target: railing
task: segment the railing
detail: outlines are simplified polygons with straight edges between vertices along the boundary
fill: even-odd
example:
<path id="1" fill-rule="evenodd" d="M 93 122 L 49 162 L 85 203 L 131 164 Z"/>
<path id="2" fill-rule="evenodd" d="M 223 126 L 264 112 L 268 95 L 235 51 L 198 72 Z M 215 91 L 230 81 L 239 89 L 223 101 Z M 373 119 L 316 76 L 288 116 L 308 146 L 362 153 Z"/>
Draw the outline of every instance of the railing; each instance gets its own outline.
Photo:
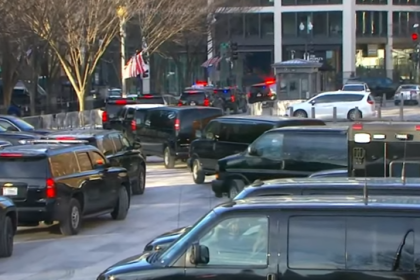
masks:
<path id="1" fill-rule="evenodd" d="M 35 128 L 50 129 L 65 129 L 83 127 L 95 127 L 102 126 L 102 111 L 98 109 L 93 110 L 88 110 L 80 112 L 72 112 L 53 114 L 40 115 L 36 116 L 24 117 L 23 119 L 34 126 Z"/>

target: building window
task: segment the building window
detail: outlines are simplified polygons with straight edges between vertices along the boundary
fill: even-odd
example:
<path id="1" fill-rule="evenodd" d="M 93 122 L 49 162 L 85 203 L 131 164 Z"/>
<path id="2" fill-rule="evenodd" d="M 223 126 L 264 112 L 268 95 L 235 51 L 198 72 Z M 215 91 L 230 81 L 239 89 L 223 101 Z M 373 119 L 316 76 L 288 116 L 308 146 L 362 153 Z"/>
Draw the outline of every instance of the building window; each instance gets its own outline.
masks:
<path id="1" fill-rule="evenodd" d="M 413 6 L 416 5 L 420 5 L 420 0 L 393 0 L 393 4 L 396 5 L 409 5 Z"/>
<path id="2" fill-rule="evenodd" d="M 387 36 L 387 12 L 373 11 L 356 11 L 356 32 L 357 36 L 362 37 L 383 36 Z"/>
<path id="3" fill-rule="evenodd" d="M 316 5 L 335 4 L 342 4 L 343 2 L 343 0 L 282 0 L 282 6 L 293 6 L 312 5 Z"/>
<path id="4" fill-rule="evenodd" d="M 243 36 L 244 34 L 244 15 L 242 14 L 230 14 L 230 35 L 233 36 Z"/>
<path id="5" fill-rule="evenodd" d="M 265 13 L 261 14 L 261 30 L 262 36 L 273 36 L 274 34 L 274 14 L 270 13 Z"/>
<path id="6" fill-rule="evenodd" d="M 403 37 L 408 36 L 413 32 L 413 26 L 414 24 L 419 22 L 420 18 L 420 13 L 418 12 L 393 12 L 393 16 L 392 14 L 393 20 L 393 36 L 399 37 Z"/>
<path id="7" fill-rule="evenodd" d="M 329 12 L 328 15 L 328 20 L 329 36 L 335 37 L 342 36 L 342 27 L 343 29 L 342 22 L 343 24 L 342 16 L 342 12 L 336 11 L 334 12 Z"/>
<path id="8" fill-rule="evenodd" d="M 215 33 L 215 37 L 218 38 L 225 38 L 229 36 L 229 21 L 230 17 L 229 14 L 218 14 L 216 17 Z"/>
<path id="9" fill-rule="evenodd" d="M 246 26 L 245 34 L 247 37 L 252 36 L 259 36 L 260 16 L 260 14 L 256 13 L 252 13 L 250 14 L 245 14 L 245 28 Z"/>
<path id="10" fill-rule="evenodd" d="M 315 12 L 312 14 L 313 34 L 314 36 L 319 35 L 325 35 L 325 37 L 328 33 L 328 22 L 327 18 L 328 16 L 328 12 Z"/>
<path id="11" fill-rule="evenodd" d="M 369 5 L 386 5 L 388 2 L 388 0 L 356 0 L 356 4 L 360 4 L 364 5 L 362 4 Z"/>
<path id="12" fill-rule="evenodd" d="M 282 16 L 282 35 L 291 37 L 297 35 L 298 24 L 296 20 L 296 13 L 283 13 Z"/>

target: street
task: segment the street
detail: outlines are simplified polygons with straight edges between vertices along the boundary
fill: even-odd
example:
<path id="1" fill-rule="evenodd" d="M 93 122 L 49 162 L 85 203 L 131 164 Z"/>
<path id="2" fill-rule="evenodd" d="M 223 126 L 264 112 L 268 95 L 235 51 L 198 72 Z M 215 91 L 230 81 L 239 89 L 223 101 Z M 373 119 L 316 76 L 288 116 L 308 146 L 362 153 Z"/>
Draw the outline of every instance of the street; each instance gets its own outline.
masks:
<path id="1" fill-rule="evenodd" d="M 111 219 L 109 215 L 85 221 L 81 233 L 72 237 L 62 237 L 56 227 L 20 228 L 15 239 L 15 251 L 11 258 L 0 260 L 0 279 L 9 280 L 95 280 L 98 274 L 109 266 L 127 257 L 141 253 L 146 243 L 156 236 L 166 231 L 193 223 L 215 205 L 224 201 L 214 197 L 209 184 L 197 185 L 193 183 L 191 176 L 184 164 L 179 164 L 177 169 L 171 170 L 165 169 L 158 158 L 151 157 L 148 164 L 146 193 L 141 196 L 134 196 L 132 201 L 130 210 L 126 220 L 118 222 Z M 208 178 L 208 182 L 212 179 Z"/>

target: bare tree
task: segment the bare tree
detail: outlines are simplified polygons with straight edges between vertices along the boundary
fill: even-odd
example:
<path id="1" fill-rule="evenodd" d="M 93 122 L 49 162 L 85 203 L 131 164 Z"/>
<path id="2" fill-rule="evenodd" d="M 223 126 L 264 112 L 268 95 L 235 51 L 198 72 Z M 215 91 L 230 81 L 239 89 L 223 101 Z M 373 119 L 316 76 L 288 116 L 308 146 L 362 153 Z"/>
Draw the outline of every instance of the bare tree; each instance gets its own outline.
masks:
<path id="1" fill-rule="evenodd" d="M 118 34 L 121 17 L 129 21 L 137 9 L 141 9 L 142 1 L 130 0 L 36 0 L 36 5 L 33 5 L 33 1 L 17 0 L 13 2 L 15 6 L 14 14 L 19 13 L 22 19 L 32 31 L 46 41 L 51 49 L 57 57 L 63 70 L 66 74 L 78 97 L 80 111 L 85 110 L 85 94 L 89 91 L 91 80 L 98 62 L 111 42 Z"/>

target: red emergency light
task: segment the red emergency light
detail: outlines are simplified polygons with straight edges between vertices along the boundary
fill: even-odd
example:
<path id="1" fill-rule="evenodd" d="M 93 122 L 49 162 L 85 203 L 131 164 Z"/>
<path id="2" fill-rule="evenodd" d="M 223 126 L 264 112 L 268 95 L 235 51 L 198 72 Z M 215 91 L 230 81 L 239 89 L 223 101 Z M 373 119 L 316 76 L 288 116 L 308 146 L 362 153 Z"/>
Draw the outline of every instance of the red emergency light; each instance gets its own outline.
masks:
<path id="1" fill-rule="evenodd" d="M 198 81 L 194 84 L 197 86 L 207 86 L 207 81 Z"/>
<path id="2" fill-rule="evenodd" d="M 274 78 L 270 78 L 265 80 L 265 84 L 268 85 L 276 84 L 276 80 Z"/>
<path id="3" fill-rule="evenodd" d="M 413 33 L 411 34 L 411 38 L 413 41 L 417 41 L 418 39 L 418 34 L 417 33 Z"/>

